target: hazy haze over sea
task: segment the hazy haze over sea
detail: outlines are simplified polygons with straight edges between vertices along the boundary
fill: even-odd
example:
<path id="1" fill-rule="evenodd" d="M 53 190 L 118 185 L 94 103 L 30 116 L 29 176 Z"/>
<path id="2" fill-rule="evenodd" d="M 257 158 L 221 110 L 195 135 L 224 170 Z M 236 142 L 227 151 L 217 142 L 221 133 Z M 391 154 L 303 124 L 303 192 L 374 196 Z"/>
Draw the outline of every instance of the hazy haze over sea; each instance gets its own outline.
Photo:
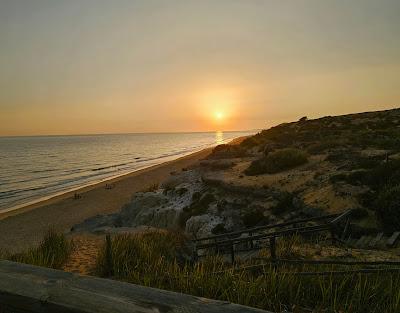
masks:
<path id="1" fill-rule="evenodd" d="M 67 136 L 8 137 L 0 137 L 0 212 L 24 204 L 79 187 L 137 170 L 146 167 L 168 161 L 201 149 L 223 143 L 235 138 L 254 133 L 254 132 L 225 132 L 185 133 L 143 134 L 119 134 L 97 135 Z"/>

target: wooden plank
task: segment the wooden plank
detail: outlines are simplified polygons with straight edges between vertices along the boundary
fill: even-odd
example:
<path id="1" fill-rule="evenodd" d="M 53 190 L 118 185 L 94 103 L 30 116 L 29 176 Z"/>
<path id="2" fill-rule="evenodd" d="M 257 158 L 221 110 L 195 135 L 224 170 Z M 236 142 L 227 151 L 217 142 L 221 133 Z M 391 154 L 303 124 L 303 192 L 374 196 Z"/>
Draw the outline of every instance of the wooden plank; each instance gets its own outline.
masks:
<path id="1" fill-rule="evenodd" d="M 400 268 L 382 268 L 380 269 L 362 269 L 358 270 L 336 271 L 314 272 L 282 272 L 281 274 L 301 276 L 328 276 L 341 275 L 362 274 L 371 274 L 384 273 L 388 274 L 393 273 L 400 273 Z"/>
<path id="2" fill-rule="evenodd" d="M 260 313 L 265 311 L 225 302 L 208 299 L 162 290 L 111 280 L 73 274 L 51 269 L 1 260 L 0 265 L 0 307 L 2 312 L 27 312 L 36 313 L 49 312 L 72 313 L 90 313 L 94 312 L 105 313 L 163 313 L 172 312 L 205 313 L 220 313 L 224 312 L 241 313 Z"/>
<path id="3" fill-rule="evenodd" d="M 392 266 L 396 266 L 400 265 L 400 262 L 392 261 L 355 261 L 351 262 L 330 260 L 294 260 L 276 259 L 274 260 L 271 259 L 267 260 L 263 260 L 268 263 L 232 268 L 227 270 L 215 272 L 212 274 L 222 274 L 228 272 L 237 272 L 248 271 L 261 270 L 273 266 L 277 269 L 277 265 L 286 264 L 305 265 L 303 264 L 320 265 L 330 265 L 353 266 L 358 266 L 362 265 L 369 266 L 386 266 L 390 265 Z M 320 272 L 316 271 L 312 272 L 306 272 L 306 275 L 313 275 L 314 272 L 316 276 L 322 273 L 326 273 L 321 275 L 332 273 L 349 273 L 354 272 L 363 273 L 386 272 L 400 272 L 400 268 L 386 267 L 382 267 L 380 268 L 368 268 L 357 270 L 335 271 L 328 271 Z M 278 271 L 278 273 L 283 274 L 297 274 L 301 275 L 302 272 L 288 272 L 286 271 L 282 272 Z"/>
<path id="4" fill-rule="evenodd" d="M 254 259 L 259 260 L 263 260 L 266 262 L 272 262 L 288 264 L 307 264 L 320 265 L 320 264 L 324 265 L 328 264 L 341 265 L 350 266 L 367 265 L 369 266 L 374 265 L 372 266 L 381 265 L 400 266 L 400 261 L 353 261 L 331 260 L 301 260 L 281 259 L 277 259 L 274 261 L 271 260 L 266 258 L 261 258 L 259 257 Z M 263 266 L 267 264 L 257 264 L 253 266 Z M 247 267 L 242 267 L 245 268 Z"/>
<path id="5" fill-rule="evenodd" d="M 359 238 L 355 244 L 356 247 L 361 247 L 362 245 L 362 244 L 366 238 L 368 236 L 363 236 Z"/>
<path id="6" fill-rule="evenodd" d="M 350 240 L 349 239 L 347 244 L 352 247 L 355 247 L 356 243 L 357 243 L 358 239 L 352 238 Z"/>
<path id="7" fill-rule="evenodd" d="M 379 233 L 378 233 L 376 237 L 372 240 L 370 242 L 368 246 L 372 248 L 376 247 L 378 243 L 382 238 L 383 236 L 383 232 Z"/>
<path id="8" fill-rule="evenodd" d="M 372 236 L 365 236 L 365 237 L 360 246 L 360 247 L 364 248 L 368 247 L 368 245 L 373 238 Z"/>
<path id="9" fill-rule="evenodd" d="M 394 232 L 392 236 L 388 239 L 387 244 L 388 247 L 393 247 L 398 239 L 399 239 L 400 235 L 400 232 Z"/>
<path id="10" fill-rule="evenodd" d="M 313 226 L 310 226 L 292 229 L 288 229 L 259 235 L 254 235 L 251 237 L 241 237 L 239 238 L 220 241 L 217 243 L 220 245 L 229 245 L 233 242 L 234 243 L 248 242 L 252 240 L 267 239 L 273 237 L 278 237 L 287 236 L 295 234 L 313 233 L 325 231 L 329 229 L 329 225 L 317 225 Z M 199 244 L 196 246 L 198 250 L 203 249 L 214 247 L 216 243 L 211 243 L 203 244 Z"/>

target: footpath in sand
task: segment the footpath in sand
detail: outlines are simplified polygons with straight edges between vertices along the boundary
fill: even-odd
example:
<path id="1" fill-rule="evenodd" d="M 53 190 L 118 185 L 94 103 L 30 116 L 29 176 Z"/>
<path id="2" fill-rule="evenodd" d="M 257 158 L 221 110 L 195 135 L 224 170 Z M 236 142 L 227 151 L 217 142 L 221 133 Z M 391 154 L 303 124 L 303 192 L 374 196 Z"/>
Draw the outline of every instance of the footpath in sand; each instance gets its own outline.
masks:
<path id="1" fill-rule="evenodd" d="M 65 271 L 85 275 L 95 275 L 96 260 L 98 252 L 101 246 L 104 242 L 104 236 L 99 236 L 87 234 L 83 234 L 78 236 L 74 236 L 73 241 L 74 247 L 73 251 L 66 264 L 61 268 Z"/>

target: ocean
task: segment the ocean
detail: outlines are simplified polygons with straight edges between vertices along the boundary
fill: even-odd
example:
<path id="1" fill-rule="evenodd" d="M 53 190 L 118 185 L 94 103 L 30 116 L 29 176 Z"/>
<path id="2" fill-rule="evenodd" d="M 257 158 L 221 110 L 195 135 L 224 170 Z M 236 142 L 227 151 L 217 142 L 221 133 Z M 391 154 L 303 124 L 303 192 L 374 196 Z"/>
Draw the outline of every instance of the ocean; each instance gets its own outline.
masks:
<path id="1" fill-rule="evenodd" d="M 8 211 L 65 192 L 112 178 L 167 161 L 175 159 L 202 149 L 224 143 L 238 137 L 253 134 L 254 132 L 215 132 L 193 133 L 116 134 L 98 135 L 50 136 L 15 137 L 0 137 L 0 212 Z"/>

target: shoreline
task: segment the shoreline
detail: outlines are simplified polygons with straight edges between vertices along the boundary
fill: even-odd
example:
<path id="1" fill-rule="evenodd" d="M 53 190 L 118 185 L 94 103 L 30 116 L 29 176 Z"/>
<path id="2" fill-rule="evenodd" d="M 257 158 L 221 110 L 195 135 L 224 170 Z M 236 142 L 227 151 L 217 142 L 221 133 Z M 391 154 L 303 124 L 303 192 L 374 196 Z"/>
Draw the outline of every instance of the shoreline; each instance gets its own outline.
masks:
<path id="1" fill-rule="evenodd" d="M 34 209 L 66 199 L 72 198 L 75 193 L 80 194 L 85 193 L 97 188 L 106 186 L 106 184 L 114 184 L 122 180 L 129 178 L 138 174 L 146 173 L 147 171 L 151 171 L 159 167 L 171 165 L 177 161 L 184 160 L 187 158 L 195 157 L 198 154 L 203 153 L 206 151 L 211 151 L 213 147 L 209 147 L 179 157 L 175 159 L 162 162 L 158 164 L 151 165 L 138 169 L 133 170 L 133 171 L 116 176 L 113 176 L 100 181 L 93 182 L 86 185 L 63 191 L 31 201 L 27 203 L 12 207 L 3 211 L 0 211 L 0 221 L 8 217 L 13 216 L 27 212 Z"/>
<path id="2" fill-rule="evenodd" d="M 48 201 L 53 200 L 59 200 L 63 199 L 63 196 L 68 196 L 73 195 L 76 193 L 84 192 L 96 187 L 102 184 L 114 183 L 119 180 L 123 179 L 136 172 L 144 170 L 151 169 L 160 165 L 175 161 L 189 156 L 208 149 L 212 149 L 214 147 L 209 147 L 207 148 L 203 148 L 199 150 L 190 152 L 182 155 L 176 158 L 171 159 L 167 159 L 160 163 L 150 165 L 135 169 L 122 174 L 112 176 L 99 180 L 87 183 L 83 185 L 61 191 L 38 198 L 3 210 L 0 210 L 0 221 L 8 216 L 12 216 L 14 212 L 18 214 L 30 209 L 32 207 L 40 206 Z"/>
<path id="3" fill-rule="evenodd" d="M 161 183 L 170 177 L 172 172 L 180 172 L 184 168 L 189 168 L 196 165 L 210 153 L 213 147 L 209 147 L 169 161 L 154 165 L 126 174 L 69 192 L 11 211 L 0 214 L 0 249 L 12 252 L 19 252 L 28 249 L 39 242 L 50 228 L 60 232 L 68 232 L 71 227 L 90 217 L 97 215 L 109 214 L 119 211 L 124 205 L 130 201 L 135 192 L 142 191 L 152 185 Z M 230 140 L 229 144 L 236 144 L 241 142 L 247 135 Z M 112 189 L 106 189 L 106 184 L 116 184 Z M 77 200 L 73 197 L 75 193 L 79 193 L 82 197 Z"/>
<path id="4" fill-rule="evenodd" d="M 160 165 L 179 160 L 192 155 L 208 149 L 212 149 L 215 145 L 204 147 L 200 149 L 196 149 L 190 152 L 184 153 L 177 157 L 173 156 L 165 157 L 162 162 L 131 170 L 122 174 L 112 175 L 112 176 L 91 182 L 78 186 L 51 194 L 47 195 L 7 208 L 0 210 L 0 221 L 5 218 L 22 213 L 43 205 L 46 205 L 47 202 L 51 203 L 51 200 L 58 201 L 75 194 L 76 193 L 86 192 L 92 188 L 97 188 L 100 184 L 114 183 L 121 179 L 126 178 L 133 173 L 159 166 Z M 241 140 L 242 137 L 248 137 L 246 136 L 243 136 L 222 142 L 221 144 L 234 144 L 237 140 Z"/>

